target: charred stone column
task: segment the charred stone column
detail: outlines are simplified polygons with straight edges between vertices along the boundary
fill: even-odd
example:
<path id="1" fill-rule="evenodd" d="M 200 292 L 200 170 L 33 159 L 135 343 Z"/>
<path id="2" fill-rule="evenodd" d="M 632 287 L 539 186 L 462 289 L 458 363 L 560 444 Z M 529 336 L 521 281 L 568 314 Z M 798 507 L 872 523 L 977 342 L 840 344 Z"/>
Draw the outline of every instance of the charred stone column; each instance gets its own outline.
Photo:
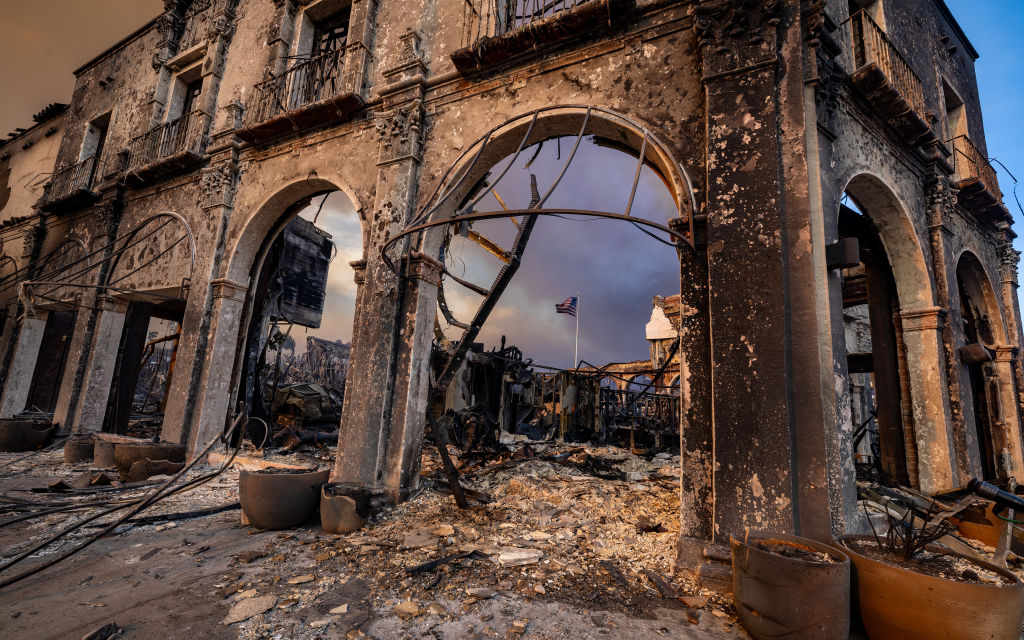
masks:
<path id="1" fill-rule="evenodd" d="M 365 268 L 365 283 L 358 292 L 358 313 L 354 324 L 349 377 L 346 386 L 334 479 L 387 489 L 395 500 L 401 500 L 415 481 L 426 403 L 427 364 L 430 348 L 429 338 L 423 352 L 423 331 L 420 305 L 428 303 L 430 296 L 419 293 L 421 282 L 415 265 L 425 265 L 424 274 L 430 271 L 429 263 L 410 257 L 408 240 L 392 249 L 390 259 L 407 269 L 408 278 L 398 278 L 383 261 L 379 248 L 413 216 L 422 154 L 422 85 L 424 66 L 418 50 L 418 38 L 410 31 L 404 39 L 406 58 L 401 66 L 384 72 L 387 80 L 409 79 L 414 81 L 408 89 L 384 96 L 384 105 L 390 110 L 376 114 L 376 128 L 379 139 L 378 175 Z"/>
<path id="2" fill-rule="evenodd" d="M 707 119 L 707 307 L 710 324 L 711 422 L 709 432 L 685 424 L 685 456 L 698 465 L 684 484 L 684 506 L 696 515 L 685 515 L 678 567 L 694 572 L 706 586 L 729 589 L 727 539 L 748 527 L 826 537 L 831 533 L 827 441 L 835 427 L 824 415 L 819 330 L 829 327 L 827 278 L 814 270 L 823 264 L 811 232 L 806 148 L 804 142 L 804 87 L 800 64 L 780 66 L 779 59 L 800 60 L 803 46 L 798 3 L 773 0 L 718 0 L 697 5 L 695 26 L 700 44 Z"/>
<path id="3" fill-rule="evenodd" d="M 86 371 L 82 383 L 81 397 L 75 414 L 68 425 L 76 432 L 97 432 L 102 430 L 112 381 L 116 364 L 127 307 L 127 302 L 115 299 L 107 295 L 100 295 L 97 301 L 98 313 L 95 332 L 86 364 Z"/>
<path id="4" fill-rule="evenodd" d="M 399 353 L 397 364 L 395 398 L 392 413 L 392 426 L 384 472 L 384 484 L 398 501 L 403 499 L 418 486 L 422 444 L 429 394 L 429 367 L 438 289 L 443 268 L 440 262 L 420 252 L 413 251 L 409 259 L 408 278 L 405 289 Z"/>
<path id="5" fill-rule="evenodd" d="M 77 429 L 77 417 L 80 411 L 92 353 L 102 311 L 99 304 L 104 290 L 87 288 L 78 295 L 76 301 L 79 311 L 69 350 L 69 354 L 55 407 L 54 422 L 72 430 Z M 122 212 L 122 196 L 119 190 L 115 189 L 107 193 L 102 201 L 96 204 L 92 214 L 99 232 L 93 241 L 97 247 L 106 247 L 100 257 L 101 263 L 92 284 L 100 285 L 106 282 L 110 258 L 113 251 L 113 241 L 116 237 Z M 115 342 L 115 355 L 119 345 Z"/>
<path id="6" fill-rule="evenodd" d="M 222 405 L 225 413 L 215 414 L 213 404 L 207 412 L 206 401 L 216 397 L 205 385 L 220 385 L 211 374 L 211 367 L 217 368 L 216 375 L 229 378 L 232 364 L 211 359 L 210 340 L 237 340 L 237 319 L 231 314 L 238 288 L 246 285 L 216 279 L 223 257 L 226 229 L 233 207 L 235 190 L 239 174 L 237 162 L 237 143 L 232 133 L 238 124 L 236 115 L 218 135 L 210 150 L 213 160 L 210 166 L 202 170 L 200 188 L 204 215 L 215 221 L 216 251 L 205 261 L 197 261 L 181 326 L 181 334 L 174 374 L 171 380 L 162 434 L 164 440 L 187 445 L 190 455 L 199 449 L 224 428 L 229 407 Z M 228 311 L 226 326 L 220 327 L 215 307 Z M 223 376 L 224 367 L 229 372 Z"/>
<path id="7" fill-rule="evenodd" d="M 1012 233 L 1007 228 L 1005 241 L 998 246 L 1000 284 L 1003 313 L 1005 319 L 1008 340 L 1016 349 L 1011 362 L 1014 386 L 1014 407 L 1019 417 L 1024 415 L 1024 366 L 1022 366 L 1020 348 L 1024 341 L 1018 295 L 1018 265 L 1021 254 L 1012 248 Z M 1017 476 L 1018 482 L 1024 482 L 1024 473 Z M 1018 434 L 1024 435 L 1020 430 L 1020 423 L 1018 418 Z"/>
<path id="8" fill-rule="evenodd" d="M 999 417 L 1004 431 L 1003 438 L 1008 458 L 1003 465 L 1016 480 L 1024 479 L 1024 443 L 1022 437 L 1020 418 L 1017 403 L 1017 395 L 1014 377 L 1014 365 L 1017 358 L 1017 347 L 1005 346 L 996 346 L 996 356 L 994 366 L 998 399 Z"/>
<path id="9" fill-rule="evenodd" d="M 937 302 L 939 307 L 953 312 L 944 316 L 941 329 L 943 343 L 942 354 L 948 386 L 949 413 L 955 445 L 953 452 L 960 476 L 968 473 L 971 466 L 964 413 L 961 400 L 961 386 L 970 382 L 961 380 L 961 366 L 955 352 L 955 345 L 961 344 L 962 337 L 950 318 L 959 308 L 959 296 L 955 294 L 957 290 L 957 275 L 955 259 L 951 252 L 950 243 L 953 233 L 948 222 L 954 214 L 957 204 L 957 191 L 948 177 L 954 169 L 948 163 L 949 152 L 942 143 L 937 141 L 924 146 L 933 175 L 926 185 L 928 200 L 928 215 L 932 269 L 935 276 Z"/>
<path id="10" fill-rule="evenodd" d="M 930 494 L 956 487 L 961 484 L 954 456 L 954 436 L 949 418 L 949 402 L 943 355 L 942 329 L 946 311 L 939 307 L 900 311 L 907 362 L 915 364 L 908 371 L 910 394 L 913 398 L 920 488 L 923 493 Z"/>
<path id="11" fill-rule="evenodd" d="M 9 367 L 9 371 L 0 400 L 0 417 L 9 417 L 25 409 L 36 363 L 41 346 L 46 322 L 46 312 L 31 315 L 27 313 L 21 320 L 15 343 L 11 347 L 13 352 Z"/>

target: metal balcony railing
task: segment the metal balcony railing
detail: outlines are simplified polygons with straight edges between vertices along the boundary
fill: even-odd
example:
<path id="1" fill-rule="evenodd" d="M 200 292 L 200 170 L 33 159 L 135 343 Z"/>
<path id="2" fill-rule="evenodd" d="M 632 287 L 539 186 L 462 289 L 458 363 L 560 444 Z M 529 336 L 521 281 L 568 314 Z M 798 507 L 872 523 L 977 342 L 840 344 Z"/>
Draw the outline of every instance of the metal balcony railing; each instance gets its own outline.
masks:
<path id="1" fill-rule="evenodd" d="M 79 192 L 86 192 L 91 189 L 96 163 L 96 156 L 91 156 L 75 164 L 56 170 L 44 192 L 44 202 L 51 203 L 62 200 Z"/>
<path id="2" fill-rule="evenodd" d="M 195 110 L 172 121 L 158 125 L 130 142 L 126 150 L 125 169 L 136 169 L 185 151 L 191 151 L 197 154 L 201 154 L 208 118 L 207 114 L 201 110 Z"/>
<path id="3" fill-rule="evenodd" d="M 202 41 L 206 36 L 206 32 L 209 26 L 211 14 L 212 0 L 194 0 L 185 13 L 181 35 L 179 39 L 178 49 L 179 53 L 186 51 Z"/>
<path id="4" fill-rule="evenodd" d="M 262 82 L 255 85 L 252 97 L 244 119 L 244 126 L 255 125 L 280 115 L 339 95 L 343 87 L 344 51 L 334 50 L 310 59 L 297 63 L 281 75 L 273 76 Z"/>
<path id="5" fill-rule="evenodd" d="M 916 113 L 923 121 L 927 121 L 924 97 L 923 84 L 910 65 L 888 38 L 885 33 L 863 9 L 848 18 L 851 25 L 854 62 L 857 69 L 869 64 L 874 63 L 894 88 L 911 106 Z"/>
<path id="6" fill-rule="evenodd" d="M 587 0 L 466 0 L 466 39 L 462 45 L 469 46 L 482 38 L 497 36 L 525 26 L 565 10 L 584 4 Z"/>
<path id="7" fill-rule="evenodd" d="M 953 163 L 957 178 L 961 181 L 978 178 L 984 185 L 997 199 L 1001 197 L 1001 193 L 999 189 L 996 172 L 985 156 L 975 146 L 965 134 L 947 141 L 953 153 Z"/>

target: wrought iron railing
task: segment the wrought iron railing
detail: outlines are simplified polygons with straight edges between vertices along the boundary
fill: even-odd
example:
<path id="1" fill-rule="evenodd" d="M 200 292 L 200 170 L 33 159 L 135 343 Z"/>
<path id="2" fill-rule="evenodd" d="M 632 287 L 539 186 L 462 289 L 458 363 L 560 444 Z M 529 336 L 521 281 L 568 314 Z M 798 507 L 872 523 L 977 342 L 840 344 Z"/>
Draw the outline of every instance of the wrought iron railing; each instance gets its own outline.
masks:
<path id="1" fill-rule="evenodd" d="M 512 31 L 576 6 L 584 4 L 589 0 L 465 0 L 465 20 L 466 28 L 464 46 L 469 46 L 482 38 L 495 36 Z"/>
<path id="2" fill-rule="evenodd" d="M 888 38 L 885 33 L 863 9 L 852 15 L 849 20 L 851 26 L 853 51 L 855 67 L 859 69 L 868 64 L 874 63 L 900 95 L 906 100 L 921 119 L 926 121 L 926 111 L 924 97 L 923 84 L 910 65 Z"/>
<path id="3" fill-rule="evenodd" d="M 257 124 L 284 113 L 337 96 L 341 93 L 343 87 L 344 51 L 335 50 L 298 63 L 280 75 L 273 76 L 255 86 L 252 97 L 245 116 L 244 124 L 248 126 Z"/>
<path id="4" fill-rule="evenodd" d="M 657 422 L 669 430 L 678 427 L 679 398 L 668 394 L 641 393 L 638 391 L 600 388 L 600 411 L 602 418 L 607 423 L 632 426 L 642 420 Z"/>
<path id="5" fill-rule="evenodd" d="M 201 153 L 208 119 L 207 114 L 201 110 L 195 110 L 172 121 L 158 125 L 130 142 L 127 149 L 127 157 L 124 161 L 126 169 L 134 169 L 145 166 L 161 159 L 186 151 Z"/>
<path id="6" fill-rule="evenodd" d="M 947 142 L 951 147 L 953 154 L 953 162 L 957 177 L 961 181 L 975 178 L 980 179 L 987 189 L 994 194 L 997 198 L 1001 196 L 998 184 L 996 172 L 984 154 L 979 151 L 966 135 L 962 135 L 953 138 Z"/>
<path id="7" fill-rule="evenodd" d="M 179 39 L 178 52 L 184 52 L 197 44 L 206 37 L 206 31 L 210 22 L 212 0 L 194 0 L 186 11 L 181 35 Z"/>
<path id="8" fill-rule="evenodd" d="M 80 191 L 89 191 L 92 185 L 96 160 L 95 156 L 91 156 L 75 164 L 64 167 L 55 171 L 44 193 L 44 202 L 51 203 L 64 199 Z"/>

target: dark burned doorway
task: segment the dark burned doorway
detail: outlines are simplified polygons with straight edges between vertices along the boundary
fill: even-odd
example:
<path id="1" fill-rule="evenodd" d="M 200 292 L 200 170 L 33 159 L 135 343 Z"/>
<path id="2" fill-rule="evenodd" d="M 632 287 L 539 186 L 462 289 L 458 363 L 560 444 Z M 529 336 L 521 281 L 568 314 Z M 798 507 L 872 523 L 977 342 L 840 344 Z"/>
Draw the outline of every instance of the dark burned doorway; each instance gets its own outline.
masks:
<path id="1" fill-rule="evenodd" d="M 864 479 L 880 479 L 883 483 L 910 486 L 910 475 L 908 470 L 900 372 L 901 357 L 896 322 L 899 306 L 893 272 L 877 228 L 850 197 L 840 208 L 839 223 L 839 238 L 856 238 L 859 244 L 861 261 L 858 266 L 844 269 L 842 292 L 851 403 L 851 416 L 854 427 L 854 453 L 858 474 Z"/>
<path id="2" fill-rule="evenodd" d="M 76 311 L 52 311 L 48 314 L 26 406 L 26 410 L 52 414 L 56 407 L 58 392 L 68 358 L 71 339 L 77 317 Z"/>
<path id="3" fill-rule="evenodd" d="M 972 400 L 974 429 L 981 463 L 980 471 L 984 480 L 997 480 L 999 473 L 997 463 L 996 424 L 999 420 L 998 379 L 993 366 L 992 349 L 996 342 L 990 316 L 985 312 L 984 299 L 985 293 L 978 280 L 978 270 L 982 269 L 976 258 L 966 253 L 957 264 L 957 280 L 963 333 L 965 345 L 959 349 L 960 362 L 966 371 Z"/>
<path id="4" fill-rule="evenodd" d="M 184 311 L 185 300 L 156 303 L 138 300 L 129 303 L 122 332 L 103 428 L 105 432 L 145 436 L 152 435 L 161 425 L 173 374 Z"/>
<path id="5" fill-rule="evenodd" d="M 330 442 L 339 425 L 349 365 L 356 288 L 352 262 L 362 259 L 362 228 L 351 201 L 341 192 L 336 191 L 303 200 L 286 210 L 276 228 L 268 235 L 254 269 L 250 317 L 245 332 L 245 344 L 238 396 L 252 416 L 263 419 L 271 429 L 249 434 L 255 444 L 296 446 L 304 442 Z"/>

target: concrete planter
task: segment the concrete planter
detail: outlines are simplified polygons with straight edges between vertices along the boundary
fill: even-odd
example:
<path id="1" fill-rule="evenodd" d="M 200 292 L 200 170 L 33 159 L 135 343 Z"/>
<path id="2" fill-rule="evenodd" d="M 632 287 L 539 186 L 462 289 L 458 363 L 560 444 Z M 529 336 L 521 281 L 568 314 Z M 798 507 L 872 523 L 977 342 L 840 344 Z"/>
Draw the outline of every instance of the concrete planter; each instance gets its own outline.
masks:
<path id="1" fill-rule="evenodd" d="M 291 528 L 302 524 L 311 517 L 319 504 L 320 488 L 329 478 L 329 471 L 266 469 L 257 471 L 241 471 L 239 477 L 239 495 L 243 513 L 253 527 L 262 529 L 275 530 Z"/>
<path id="2" fill-rule="evenodd" d="M 48 422 L 14 419 L 0 419 L 0 451 L 7 452 L 25 452 L 35 450 L 45 444 L 52 434 L 53 426 Z"/>
<path id="3" fill-rule="evenodd" d="M 1011 579 L 1014 583 L 1007 585 L 977 584 L 927 575 L 873 559 L 850 549 L 848 542 L 874 542 L 874 537 L 866 535 L 846 535 L 837 542 L 850 557 L 854 565 L 854 584 L 859 603 L 859 610 L 867 633 L 872 640 L 932 640 L 939 638 L 946 640 L 1019 640 L 1024 613 L 1024 583 L 1011 573 L 994 565 L 954 553 L 950 554 Z"/>
<path id="4" fill-rule="evenodd" d="M 361 486 L 341 483 L 324 484 L 321 490 L 320 513 L 323 530 L 327 533 L 338 534 L 350 533 L 359 529 L 365 524 L 369 511 L 370 492 Z"/>
<path id="5" fill-rule="evenodd" d="M 850 630 L 851 566 L 850 559 L 838 549 L 802 537 L 759 531 L 749 531 L 744 541 L 731 538 L 734 596 L 739 617 L 743 625 L 755 640 L 779 639 L 794 640 L 847 640 Z M 771 541 L 780 545 L 822 553 L 839 562 L 821 562 L 782 555 L 754 546 L 757 540 Z"/>
<path id="6" fill-rule="evenodd" d="M 183 445 L 161 442 L 143 441 L 145 442 L 120 442 L 114 443 L 114 465 L 122 476 L 122 480 L 126 480 L 133 465 L 138 462 L 146 460 L 155 461 L 168 461 L 174 463 L 184 463 L 186 456 L 186 451 Z"/>
<path id="7" fill-rule="evenodd" d="M 94 438 L 90 435 L 86 434 L 72 435 L 64 445 L 64 459 L 65 463 L 72 464 L 92 460 L 94 456 L 95 444 Z"/>

